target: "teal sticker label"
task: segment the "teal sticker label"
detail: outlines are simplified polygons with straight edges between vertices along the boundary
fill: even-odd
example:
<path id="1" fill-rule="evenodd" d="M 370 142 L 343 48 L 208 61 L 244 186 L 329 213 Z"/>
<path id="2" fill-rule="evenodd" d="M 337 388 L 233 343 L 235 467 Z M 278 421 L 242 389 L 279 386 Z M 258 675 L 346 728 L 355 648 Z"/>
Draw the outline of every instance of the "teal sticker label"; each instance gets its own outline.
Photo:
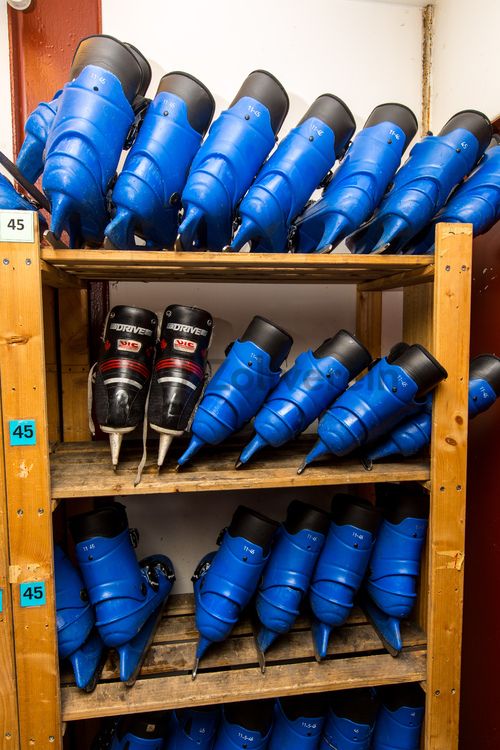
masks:
<path id="1" fill-rule="evenodd" d="M 20 584 L 20 601 L 21 607 L 34 607 L 41 606 L 46 604 L 46 593 L 45 582 L 29 582 Z"/>
<path id="2" fill-rule="evenodd" d="M 22 420 L 10 420 L 9 424 L 10 446 L 23 446 L 36 445 L 36 425 L 35 420 L 24 419 Z"/>
<path id="3" fill-rule="evenodd" d="M 3 591 L 4 590 L 0 589 L 0 615 L 3 611 Z"/>

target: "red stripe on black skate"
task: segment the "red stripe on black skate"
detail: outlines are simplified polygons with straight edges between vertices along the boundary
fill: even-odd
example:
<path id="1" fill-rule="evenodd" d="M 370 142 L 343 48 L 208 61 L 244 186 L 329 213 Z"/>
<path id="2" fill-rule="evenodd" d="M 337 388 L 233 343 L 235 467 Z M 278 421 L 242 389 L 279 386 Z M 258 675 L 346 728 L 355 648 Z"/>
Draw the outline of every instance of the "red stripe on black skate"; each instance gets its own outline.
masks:
<path id="1" fill-rule="evenodd" d="M 127 359 L 112 359 L 102 363 L 99 367 L 100 371 L 103 372 L 110 370 L 118 370 L 123 368 L 132 370 L 142 375 L 146 378 L 149 378 L 150 372 L 148 368 L 144 365 L 142 363 Z"/>
<path id="2" fill-rule="evenodd" d="M 157 362 L 155 367 L 156 371 L 167 369 L 178 369 L 185 370 L 196 375 L 202 380 L 204 373 L 202 368 L 195 363 L 188 360 L 177 358 L 168 358 Z"/>

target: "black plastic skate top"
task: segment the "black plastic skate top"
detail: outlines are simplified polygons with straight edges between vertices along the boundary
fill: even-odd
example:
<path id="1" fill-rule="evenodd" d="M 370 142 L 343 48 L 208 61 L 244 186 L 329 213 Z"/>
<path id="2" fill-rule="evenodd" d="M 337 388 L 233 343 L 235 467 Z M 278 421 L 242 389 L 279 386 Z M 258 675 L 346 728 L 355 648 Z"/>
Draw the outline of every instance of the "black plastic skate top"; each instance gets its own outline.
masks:
<path id="1" fill-rule="evenodd" d="M 377 692 L 383 705 L 389 710 L 393 712 L 402 707 L 415 708 L 421 708 L 425 706 L 425 698 L 423 690 L 416 683 L 408 683 L 404 684 L 384 686 L 377 689 Z"/>
<path id="2" fill-rule="evenodd" d="M 328 356 L 335 357 L 348 371 L 351 379 L 355 377 L 370 364 L 372 357 L 368 350 L 355 336 L 344 329 L 341 329 L 332 337 L 326 340 L 312 353 L 317 360 Z"/>
<path id="3" fill-rule="evenodd" d="M 145 79 L 144 80 L 145 68 L 144 63 L 138 59 L 138 51 L 123 43 L 114 37 L 100 34 L 87 37 L 80 41 L 74 55 L 70 71 L 70 80 L 76 78 L 86 66 L 93 65 L 109 71 L 119 79 L 127 99 L 131 103 L 144 87 Z"/>
<path id="4" fill-rule="evenodd" d="M 415 398 L 421 398 L 434 388 L 440 381 L 446 378 L 448 374 L 444 367 L 430 354 L 426 348 L 419 344 L 413 344 L 395 358 L 391 364 L 401 367 L 416 384 L 418 388 Z"/>
<path id="5" fill-rule="evenodd" d="M 156 340 L 156 332 L 158 321 L 156 314 L 152 311 L 148 309 L 124 305 L 117 305 L 112 308 L 106 322 L 106 326 L 105 335 L 109 335 L 112 324 L 120 324 L 124 326 L 130 326 L 138 328 L 143 328 L 145 332 L 139 331 L 133 333 L 139 336 L 143 335 L 150 339 L 153 344 Z"/>
<path id="6" fill-rule="evenodd" d="M 315 694 L 288 696 L 279 698 L 279 702 L 286 717 L 292 722 L 302 718 L 318 719 L 324 716 L 327 706 L 327 695 L 323 693 Z"/>
<path id="7" fill-rule="evenodd" d="M 250 341 L 269 354 L 271 361 L 271 370 L 277 371 L 288 355 L 293 344 L 293 339 L 285 330 L 274 323 L 260 316 L 255 316 L 239 340 L 242 342 Z"/>
<path id="8" fill-rule="evenodd" d="M 269 731 L 273 722 L 274 712 L 274 700 L 265 699 L 263 700 L 258 700 L 226 704 L 223 709 L 225 718 L 228 723 L 236 725 L 248 730 L 260 732 L 261 736 L 265 736 Z"/>
<path id="9" fill-rule="evenodd" d="M 395 525 L 399 524 L 407 518 L 427 519 L 429 517 L 430 505 L 429 493 L 417 482 L 405 482 L 403 483 L 389 483 L 376 485 L 377 508 L 381 510 L 386 520 Z"/>
<path id="10" fill-rule="evenodd" d="M 399 127 L 404 132 L 406 137 L 403 152 L 415 136 L 418 128 L 418 122 L 416 117 L 412 110 L 405 105 L 398 103 L 384 103 L 375 107 L 365 123 L 364 128 L 368 128 L 384 122 L 391 123 Z"/>
<path id="11" fill-rule="evenodd" d="M 491 123 L 488 117 L 483 113 L 477 110 L 469 109 L 458 112 L 450 118 L 440 131 L 439 135 L 443 136 L 459 128 L 464 129 L 470 132 L 477 138 L 479 145 L 477 160 L 481 157 L 490 142 L 493 132 Z"/>
<path id="12" fill-rule="evenodd" d="M 268 109 L 270 116 L 272 129 L 275 135 L 278 133 L 288 112 L 289 106 L 289 99 L 286 90 L 280 82 L 274 75 L 267 71 L 258 69 L 250 73 L 245 80 L 231 103 L 231 107 L 244 97 L 253 98 L 260 102 Z"/>
<path id="13" fill-rule="evenodd" d="M 391 364 L 403 353 L 408 349 L 410 345 L 405 342 L 401 341 L 393 345 L 390 350 L 386 357 L 387 362 Z"/>
<path id="14" fill-rule="evenodd" d="M 163 313 L 161 331 L 163 336 L 167 328 L 168 324 L 174 319 L 176 324 L 190 326 L 204 330 L 206 331 L 209 338 L 213 327 L 213 318 L 210 312 L 203 309 L 191 306 L 176 304 L 168 306 Z M 200 335 L 198 332 L 196 335 Z"/>
<path id="15" fill-rule="evenodd" d="M 333 522 L 337 525 L 350 525 L 364 530 L 374 534 L 377 532 L 382 518 L 380 511 L 369 502 L 359 497 L 345 493 L 338 493 L 333 497 L 331 505 L 331 514 Z"/>
<path id="16" fill-rule="evenodd" d="M 379 706 L 379 702 L 372 692 L 370 688 L 359 688 L 361 689 L 337 691 L 332 693 L 329 698 L 330 708 L 335 715 L 340 718 L 345 718 L 357 724 L 362 724 L 372 726 L 375 722 Z"/>
<path id="17" fill-rule="evenodd" d="M 193 129 L 203 136 L 206 132 L 213 117 L 215 109 L 215 101 L 213 96 L 208 88 L 203 83 L 193 76 L 185 72 L 179 71 L 173 71 L 163 76 L 160 81 L 157 91 L 158 94 L 163 92 L 175 94 L 186 103 L 188 120 Z"/>
<path id="18" fill-rule="evenodd" d="M 86 541 L 92 538 L 99 537 L 113 538 L 117 536 L 125 530 L 129 528 L 127 515 L 125 507 L 120 502 L 101 508 L 71 517 L 68 522 L 73 539 L 76 544 Z"/>
<path id="19" fill-rule="evenodd" d="M 497 397 L 500 396 L 500 358 L 493 354 L 484 354 L 476 357 L 470 362 L 469 380 L 480 379 L 487 381 L 496 393 Z"/>
<path id="20" fill-rule="evenodd" d="M 116 733 L 117 739 L 122 740 L 128 732 L 135 737 L 148 740 L 159 739 L 165 737 L 169 726 L 169 713 L 157 712 L 155 713 L 147 713 L 136 715 L 128 716 L 120 720 Z"/>
<path id="21" fill-rule="evenodd" d="M 275 521 L 246 506 L 240 505 L 235 512 L 228 528 L 228 533 L 233 537 L 239 537 L 259 546 L 263 549 L 266 555 L 270 547 L 273 538 L 279 524 Z"/>
<path id="22" fill-rule="evenodd" d="M 337 160 L 343 154 L 347 145 L 355 132 L 356 124 L 353 114 L 343 100 L 333 94 L 325 93 L 318 97 L 312 104 L 299 122 L 299 125 L 312 117 L 318 118 L 322 121 L 333 131 L 335 138 L 334 148 Z"/>
<path id="23" fill-rule="evenodd" d="M 124 42 L 125 46 L 129 48 L 134 55 L 141 68 L 142 73 L 142 77 L 139 90 L 138 91 L 138 96 L 140 97 L 144 96 L 151 82 L 152 74 L 152 70 L 148 60 L 140 51 L 139 49 L 129 42 Z"/>
<path id="24" fill-rule="evenodd" d="M 289 534 L 296 534 L 305 529 L 325 535 L 328 531 L 330 523 L 330 515 L 325 511 L 317 507 L 299 500 L 293 500 L 289 505 L 287 511 L 287 516 L 284 525 Z"/>

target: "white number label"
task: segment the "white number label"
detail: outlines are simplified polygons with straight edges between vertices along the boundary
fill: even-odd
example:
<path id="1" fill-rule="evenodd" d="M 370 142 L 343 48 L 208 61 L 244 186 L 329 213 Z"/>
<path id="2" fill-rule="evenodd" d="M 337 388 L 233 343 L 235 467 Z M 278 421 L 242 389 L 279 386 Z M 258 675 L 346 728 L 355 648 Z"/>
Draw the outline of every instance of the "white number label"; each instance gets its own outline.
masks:
<path id="1" fill-rule="evenodd" d="M 30 243 L 34 241 L 34 220 L 36 216 L 36 212 L 21 210 L 0 210 L 0 242 L 19 242 Z"/>

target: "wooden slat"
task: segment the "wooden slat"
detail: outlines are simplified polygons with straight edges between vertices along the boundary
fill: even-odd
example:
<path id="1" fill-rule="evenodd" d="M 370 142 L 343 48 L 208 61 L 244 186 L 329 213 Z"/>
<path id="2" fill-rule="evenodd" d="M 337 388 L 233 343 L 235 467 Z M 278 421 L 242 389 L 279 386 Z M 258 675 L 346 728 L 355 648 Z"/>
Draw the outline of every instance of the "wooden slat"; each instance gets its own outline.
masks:
<path id="1" fill-rule="evenodd" d="M 472 225 L 440 224 L 437 229 L 435 258 L 436 276 L 434 288 L 434 353 L 448 371 L 448 379 L 437 391 L 434 400 L 431 452 L 431 498 L 428 620 L 429 654 L 427 677 L 427 707 L 425 725 L 425 747 L 434 750 L 455 750 L 458 746 L 462 617 L 463 603 L 465 508 L 468 412 L 468 376 L 471 285 Z"/>
<path id="2" fill-rule="evenodd" d="M 434 279 L 434 265 L 429 265 L 424 267 L 402 273 L 392 274 L 391 275 L 365 282 L 359 285 L 359 290 L 367 292 L 370 291 L 381 291 L 395 289 L 402 287 L 408 287 L 430 282 Z"/>
<path id="3" fill-rule="evenodd" d="M 232 702 L 255 699 L 356 688 L 366 686 L 420 681 L 425 679 L 426 659 L 425 650 L 403 651 L 398 660 L 384 654 L 327 660 L 320 665 L 310 662 L 287 665 L 270 665 L 263 676 L 256 668 L 225 670 L 213 673 L 200 672 L 194 682 L 189 675 L 139 679 L 131 690 L 118 683 L 100 683 L 92 694 L 86 695 L 74 687 L 63 689 L 63 718 L 68 721 L 100 716 L 119 715 L 137 712 Z"/>
<path id="4" fill-rule="evenodd" d="M 371 473 L 365 470 L 358 459 L 339 459 L 316 464 L 298 476 L 297 468 L 302 458 L 311 447 L 313 438 L 306 436 L 278 450 L 271 450 L 244 469 L 235 470 L 234 465 L 242 446 L 223 445 L 213 449 L 207 449 L 196 458 L 191 465 L 179 472 L 175 472 L 176 459 L 185 447 L 185 441 L 181 440 L 172 447 L 166 466 L 158 476 L 155 463 L 156 445 L 151 443 L 148 463 L 140 484 L 135 488 L 134 481 L 141 452 L 138 447 L 129 447 L 125 442 L 122 448 L 118 470 L 114 472 L 111 466 L 108 443 L 104 441 L 56 445 L 51 456 L 52 495 L 53 499 L 127 495 L 288 487 L 334 486 L 348 484 L 359 484 L 386 481 L 427 481 L 430 475 L 428 461 L 415 459 L 375 465 Z"/>
<path id="5" fill-rule="evenodd" d="M 432 264 L 432 258 L 427 256 L 396 256 L 288 254 L 269 254 L 149 251 L 87 250 L 56 250 L 44 247 L 41 258 L 50 265 L 83 279 L 153 281 L 161 279 L 184 281 L 207 281 L 249 283 L 323 283 L 327 282 L 346 283 L 356 283 L 427 267 Z"/>
<path id="6" fill-rule="evenodd" d="M 4 743 L 2 747 L 19 750 L 19 736 L 14 649 L 13 616 L 12 608 L 11 591 L 9 580 L 9 560 L 8 527 L 5 486 L 4 456 L 3 443 L 3 430 L 1 424 L 2 413 L 0 400 L 0 595 L 2 599 L 0 609 L 0 741 Z"/>
<path id="7" fill-rule="evenodd" d="M 357 293 L 356 310 L 356 335 L 369 350 L 373 359 L 377 358 L 381 356 L 382 316 L 382 292 L 364 292 L 358 287 Z"/>
<path id="8" fill-rule="evenodd" d="M 50 495 L 42 300 L 38 238 L 38 222 L 34 221 L 36 241 L 32 244 L 2 244 L 1 249 L 3 262 L 0 266 L 0 298 L 2 302 L 2 314 L 0 318 L 0 363 L 4 434 L 8 435 L 9 419 L 32 419 L 36 421 L 37 443 L 32 446 L 11 446 L 7 439 L 4 443 L 12 591 L 15 629 L 15 651 L 21 748 L 46 747 L 60 748 L 61 727 L 52 544 L 52 524 Z M 38 607 L 21 607 L 19 585 L 23 582 L 45 582 L 46 604 Z"/>

